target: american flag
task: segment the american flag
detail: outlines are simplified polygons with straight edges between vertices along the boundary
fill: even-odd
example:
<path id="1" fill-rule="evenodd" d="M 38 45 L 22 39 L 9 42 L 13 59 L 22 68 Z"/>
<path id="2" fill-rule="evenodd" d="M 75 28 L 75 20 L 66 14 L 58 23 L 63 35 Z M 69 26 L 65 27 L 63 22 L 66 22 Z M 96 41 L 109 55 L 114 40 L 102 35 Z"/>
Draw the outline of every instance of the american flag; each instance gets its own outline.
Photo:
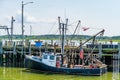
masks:
<path id="1" fill-rule="evenodd" d="M 85 31 L 89 29 L 89 27 L 82 27 L 83 31 Z"/>
<path id="2" fill-rule="evenodd" d="M 84 58 L 83 54 L 84 52 L 82 46 L 80 49 L 79 56 L 80 54 L 80 59 L 83 59 Z"/>

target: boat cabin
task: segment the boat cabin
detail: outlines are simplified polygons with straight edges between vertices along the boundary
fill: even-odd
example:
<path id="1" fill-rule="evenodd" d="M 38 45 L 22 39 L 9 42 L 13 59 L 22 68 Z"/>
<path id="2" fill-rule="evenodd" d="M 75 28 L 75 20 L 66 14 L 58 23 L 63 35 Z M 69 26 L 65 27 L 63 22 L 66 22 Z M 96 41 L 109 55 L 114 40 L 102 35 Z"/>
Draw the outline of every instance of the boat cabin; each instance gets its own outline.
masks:
<path id="1" fill-rule="evenodd" d="M 62 67 L 62 58 L 60 54 L 56 54 L 56 56 L 54 53 L 48 52 L 44 52 L 42 55 L 42 62 L 47 65 L 55 67 L 58 67 L 58 69 L 61 65 Z"/>
<path id="2" fill-rule="evenodd" d="M 42 57 L 42 61 L 43 63 L 48 65 L 51 66 L 55 67 L 56 65 L 56 55 L 55 57 L 54 53 L 46 52 L 44 53 L 43 53 Z"/>
<path id="3" fill-rule="evenodd" d="M 51 66 L 55 67 L 56 65 L 56 55 L 55 57 L 54 53 L 46 52 L 44 53 L 43 53 L 42 57 L 42 61 L 43 63 L 48 65 Z"/>

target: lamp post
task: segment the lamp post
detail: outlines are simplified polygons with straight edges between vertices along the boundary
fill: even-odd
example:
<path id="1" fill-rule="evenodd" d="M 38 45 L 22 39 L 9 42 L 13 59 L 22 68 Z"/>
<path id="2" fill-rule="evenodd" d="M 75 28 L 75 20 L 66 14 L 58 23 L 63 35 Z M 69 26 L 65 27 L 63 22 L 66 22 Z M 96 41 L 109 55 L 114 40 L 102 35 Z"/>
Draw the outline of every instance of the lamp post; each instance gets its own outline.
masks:
<path id="1" fill-rule="evenodd" d="M 28 4 L 32 3 L 34 2 L 30 2 L 24 3 L 22 0 L 22 18 L 21 16 L 22 20 L 21 23 L 22 21 L 22 45 L 24 45 L 24 6 Z"/>
<path id="2" fill-rule="evenodd" d="M 22 1 L 22 12 L 21 12 L 21 17 L 22 19 L 21 19 L 21 24 L 22 24 L 22 54 L 21 54 L 21 59 L 23 59 L 23 62 L 24 62 L 24 60 L 22 56 L 24 56 L 23 48 L 24 49 L 24 7 L 26 5 L 34 2 L 27 2 L 27 3 L 25 3 Z M 23 64 L 24 64 L 24 63 Z"/>

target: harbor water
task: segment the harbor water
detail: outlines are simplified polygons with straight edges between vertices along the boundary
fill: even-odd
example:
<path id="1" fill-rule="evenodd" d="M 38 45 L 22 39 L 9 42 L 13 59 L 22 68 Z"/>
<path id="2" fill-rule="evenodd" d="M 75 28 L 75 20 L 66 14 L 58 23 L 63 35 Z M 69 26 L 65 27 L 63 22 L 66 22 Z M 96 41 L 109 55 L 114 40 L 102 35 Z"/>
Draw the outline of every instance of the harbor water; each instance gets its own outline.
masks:
<path id="1" fill-rule="evenodd" d="M 117 80 L 112 78 L 113 77 L 113 73 L 111 72 L 107 72 L 107 73 L 100 76 L 87 76 L 73 75 L 62 74 L 48 73 L 34 70 L 26 69 L 27 68 L 12 67 L 0 67 L 0 80 Z M 120 78 L 120 73 L 119 76 Z"/>

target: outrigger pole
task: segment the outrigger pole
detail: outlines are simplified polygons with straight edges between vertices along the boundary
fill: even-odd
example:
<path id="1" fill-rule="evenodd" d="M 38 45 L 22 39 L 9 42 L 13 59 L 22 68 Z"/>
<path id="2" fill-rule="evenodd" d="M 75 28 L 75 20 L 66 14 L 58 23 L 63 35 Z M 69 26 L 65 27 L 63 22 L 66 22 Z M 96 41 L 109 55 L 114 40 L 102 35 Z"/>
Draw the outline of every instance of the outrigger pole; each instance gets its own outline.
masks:
<path id="1" fill-rule="evenodd" d="M 80 44 L 80 46 L 78 48 L 80 47 L 89 41 L 93 39 L 93 41 L 95 41 L 95 37 L 100 34 L 103 34 L 105 30 L 103 29 L 102 31 L 99 32 L 88 39 L 84 42 L 82 44 Z M 93 42 L 94 43 L 94 42 Z"/>
<path id="2" fill-rule="evenodd" d="M 102 30 L 88 39 L 84 42 L 80 44 L 80 46 L 76 48 L 81 48 L 82 46 L 83 45 L 89 41 L 93 39 L 93 46 L 94 44 L 94 43 L 96 36 L 100 34 L 100 35 L 104 35 L 103 34 L 105 30 L 104 29 Z M 88 58 L 92 55 L 93 51 L 95 48 L 96 47 L 94 47 L 91 52 L 89 56 L 88 54 L 87 60 L 86 58 L 85 63 L 87 62 Z M 102 61 L 97 60 L 100 62 Z M 84 64 L 84 63 L 83 62 L 83 64 Z"/>

